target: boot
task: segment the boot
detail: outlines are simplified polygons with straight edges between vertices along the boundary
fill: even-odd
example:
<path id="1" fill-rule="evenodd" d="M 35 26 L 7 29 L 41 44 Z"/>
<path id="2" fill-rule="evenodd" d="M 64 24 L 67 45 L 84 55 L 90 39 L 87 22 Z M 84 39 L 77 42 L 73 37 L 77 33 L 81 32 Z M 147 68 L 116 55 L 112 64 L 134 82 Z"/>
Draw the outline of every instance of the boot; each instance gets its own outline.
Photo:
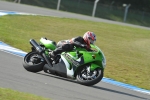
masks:
<path id="1" fill-rule="evenodd" d="M 53 61 L 54 60 L 56 56 L 53 51 L 51 52 L 49 52 L 50 57 Z"/>

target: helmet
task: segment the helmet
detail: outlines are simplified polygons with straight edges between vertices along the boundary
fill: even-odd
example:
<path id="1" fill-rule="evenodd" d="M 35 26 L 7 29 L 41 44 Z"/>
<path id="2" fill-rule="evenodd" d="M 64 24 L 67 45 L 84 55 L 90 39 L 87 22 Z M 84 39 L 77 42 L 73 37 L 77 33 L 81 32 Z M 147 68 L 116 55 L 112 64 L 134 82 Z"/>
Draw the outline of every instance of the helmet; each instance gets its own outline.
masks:
<path id="1" fill-rule="evenodd" d="M 96 40 L 96 36 L 93 32 L 87 31 L 83 36 L 84 41 L 89 45 L 91 44 L 95 44 L 94 43 Z"/>

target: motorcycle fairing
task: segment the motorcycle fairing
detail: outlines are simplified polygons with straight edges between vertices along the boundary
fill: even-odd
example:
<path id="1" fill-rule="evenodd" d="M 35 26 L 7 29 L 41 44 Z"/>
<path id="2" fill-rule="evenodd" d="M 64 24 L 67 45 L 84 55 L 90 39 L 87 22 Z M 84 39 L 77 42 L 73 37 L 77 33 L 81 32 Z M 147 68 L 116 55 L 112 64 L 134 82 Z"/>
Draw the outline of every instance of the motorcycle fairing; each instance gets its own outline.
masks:
<path id="1" fill-rule="evenodd" d="M 83 57 L 81 57 L 77 59 L 68 53 L 62 53 L 61 56 L 61 58 L 64 62 L 66 67 L 67 73 L 67 77 L 74 78 L 74 74 L 77 68 L 83 64 L 84 64 L 84 60 Z"/>
<path id="2" fill-rule="evenodd" d="M 61 59 L 63 60 L 66 67 L 67 74 L 66 72 L 67 76 L 68 77 L 73 78 L 74 74 L 74 69 L 72 67 L 70 70 L 70 64 L 69 63 L 64 56 L 61 55 Z"/>
<path id="3" fill-rule="evenodd" d="M 72 66 L 76 66 L 77 67 L 83 64 L 84 64 L 84 60 L 82 56 L 78 58 L 73 56 L 70 54 L 72 52 L 68 53 L 62 53 L 62 56 L 66 57 L 64 58 L 67 59 L 67 60 L 71 65 L 69 69 L 73 68 L 72 67 Z"/>
<path id="4" fill-rule="evenodd" d="M 64 61 L 60 58 L 59 63 L 55 64 L 54 63 L 52 67 L 48 67 L 47 68 L 48 64 L 46 64 L 43 66 L 49 70 L 51 71 L 49 72 L 53 72 L 51 73 L 65 77 L 67 77 L 67 70 L 65 65 L 66 65 Z"/>

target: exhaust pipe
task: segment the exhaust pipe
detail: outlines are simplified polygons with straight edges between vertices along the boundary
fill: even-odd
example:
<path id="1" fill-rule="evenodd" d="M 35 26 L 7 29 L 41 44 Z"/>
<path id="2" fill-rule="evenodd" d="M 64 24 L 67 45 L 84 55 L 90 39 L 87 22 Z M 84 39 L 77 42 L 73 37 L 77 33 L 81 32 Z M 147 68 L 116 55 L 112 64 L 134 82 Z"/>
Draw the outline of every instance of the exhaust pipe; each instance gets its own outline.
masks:
<path id="1" fill-rule="evenodd" d="M 44 57 L 46 61 L 50 68 L 51 66 L 52 68 L 52 65 L 43 51 L 42 47 L 33 39 L 30 39 L 30 43 L 36 50 L 36 51 Z"/>
<path id="2" fill-rule="evenodd" d="M 38 46 L 38 44 L 34 39 L 30 39 L 30 43 L 36 50 L 40 55 L 43 51 L 43 50 L 39 44 Z"/>

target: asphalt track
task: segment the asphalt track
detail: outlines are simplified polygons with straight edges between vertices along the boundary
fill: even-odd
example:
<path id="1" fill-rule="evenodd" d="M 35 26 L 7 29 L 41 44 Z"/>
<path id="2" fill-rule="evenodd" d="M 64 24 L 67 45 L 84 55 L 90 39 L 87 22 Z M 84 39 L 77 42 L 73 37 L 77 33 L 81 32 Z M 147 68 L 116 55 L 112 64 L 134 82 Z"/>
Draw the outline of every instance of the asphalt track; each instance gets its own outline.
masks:
<path id="1" fill-rule="evenodd" d="M 22 57 L 10 54 L 3 51 L 0 51 L 0 87 L 10 88 L 24 92 L 26 92 L 42 96 L 46 97 L 51 98 L 54 100 L 150 100 L 150 95 L 145 94 L 138 92 L 133 91 L 124 88 L 109 84 L 110 83 L 101 82 L 97 84 L 94 86 L 89 87 L 81 85 L 71 80 L 47 74 L 42 72 L 38 73 L 31 73 L 26 71 L 22 66 Z M 0 10 L 10 10 L 8 9 L 2 9 L 1 6 L 1 0 L 0 3 Z"/>
<path id="2" fill-rule="evenodd" d="M 52 100 L 150 100 L 150 95 L 145 94 L 143 93 L 132 91 L 131 90 L 120 87 L 103 82 L 101 82 L 93 86 L 86 86 L 78 84 L 77 82 L 72 80 L 59 77 L 44 73 L 45 72 L 34 73 L 28 72 L 23 68 L 22 63 L 23 57 L 14 55 L 3 51 L 0 51 L 0 87 L 9 88 L 23 92 L 25 92 L 35 94 L 41 96 L 47 97 L 48 98 L 52 98 Z"/>

